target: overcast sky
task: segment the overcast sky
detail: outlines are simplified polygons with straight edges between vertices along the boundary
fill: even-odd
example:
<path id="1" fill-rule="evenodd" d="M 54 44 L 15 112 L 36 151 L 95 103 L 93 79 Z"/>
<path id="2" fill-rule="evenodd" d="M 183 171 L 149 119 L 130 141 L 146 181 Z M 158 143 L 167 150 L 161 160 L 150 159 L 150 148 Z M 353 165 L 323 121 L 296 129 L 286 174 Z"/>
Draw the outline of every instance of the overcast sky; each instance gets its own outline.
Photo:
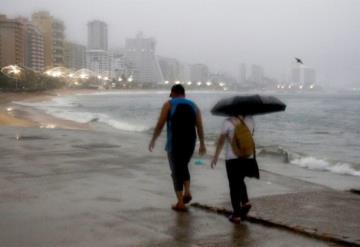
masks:
<path id="1" fill-rule="evenodd" d="M 12 17 L 19 15 L 30 17 L 33 11 L 48 10 L 54 16 L 66 22 L 66 38 L 86 45 L 87 31 L 86 25 L 89 20 L 98 19 L 108 22 L 110 47 L 123 47 L 125 38 L 134 36 L 139 31 L 143 31 L 146 36 L 154 37 L 157 41 L 157 54 L 176 58 L 187 63 L 207 63 L 213 71 L 219 70 L 231 72 L 235 74 L 240 63 L 263 65 L 266 75 L 279 79 L 287 78 L 294 57 L 301 57 L 307 66 L 315 68 L 321 84 L 353 85 L 360 86 L 360 0 L 60 0 L 0 0 L 0 12 Z"/>

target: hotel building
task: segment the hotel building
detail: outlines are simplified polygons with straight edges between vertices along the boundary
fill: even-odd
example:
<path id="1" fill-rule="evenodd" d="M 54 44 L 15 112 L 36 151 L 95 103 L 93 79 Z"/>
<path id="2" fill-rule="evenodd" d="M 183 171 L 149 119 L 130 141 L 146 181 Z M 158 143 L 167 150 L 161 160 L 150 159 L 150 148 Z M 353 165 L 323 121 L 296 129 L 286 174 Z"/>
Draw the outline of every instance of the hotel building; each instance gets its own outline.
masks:
<path id="1" fill-rule="evenodd" d="M 65 27 L 62 21 L 56 19 L 49 14 L 49 12 L 44 11 L 41 11 L 33 13 L 32 18 L 32 22 L 35 26 L 39 28 L 43 35 L 44 41 L 44 54 L 45 64 L 46 68 L 50 68 L 58 66 L 64 66 L 64 41 L 65 37 L 64 33 Z"/>

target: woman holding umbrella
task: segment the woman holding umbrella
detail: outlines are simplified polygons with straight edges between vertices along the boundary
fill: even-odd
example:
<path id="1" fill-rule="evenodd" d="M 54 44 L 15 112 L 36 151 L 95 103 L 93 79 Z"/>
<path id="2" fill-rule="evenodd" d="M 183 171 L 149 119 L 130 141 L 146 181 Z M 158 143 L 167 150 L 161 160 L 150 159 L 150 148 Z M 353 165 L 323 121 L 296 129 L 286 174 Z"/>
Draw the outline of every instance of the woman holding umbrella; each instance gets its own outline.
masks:
<path id="1" fill-rule="evenodd" d="M 220 135 L 218 139 L 214 156 L 211 163 L 213 169 L 216 165 L 220 154 L 225 144 L 225 161 L 227 174 L 229 182 L 231 202 L 233 208 L 233 212 L 229 217 L 230 222 L 238 223 L 246 217 L 251 207 L 248 196 L 245 181 L 245 177 L 252 177 L 259 178 L 259 171 L 256 160 L 256 155 L 255 144 L 253 139 L 254 129 L 254 121 L 251 115 L 264 114 L 281 111 L 285 111 L 286 105 L 278 99 L 271 96 L 250 95 L 248 96 L 235 96 L 221 100 L 215 105 L 211 111 L 213 115 L 228 116 L 224 121 Z"/>
<path id="2" fill-rule="evenodd" d="M 229 215 L 229 220 L 234 223 L 238 223 L 245 218 L 251 207 L 248 197 L 246 185 L 244 180 L 246 175 L 243 168 L 244 164 L 247 161 L 243 158 L 239 158 L 237 154 L 234 153 L 232 141 L 234 137 L 235 130 L 235 126 L 239 125 L 243 125 L 243 129 L 244 128 L 248 130 L 250 135 L 252 135 L 254 131 L 254 119 L 250 116 L 239 116 L 235 117 L 230 117 L 226 119 L 223 123 L 222 129 L 220 135 L 218 139 L 215 153 L 211 163 L 211 167 L 214 168 L 216 165 L 220 154 L 225 143 L 225 161 L 227 174 L 229 182 L 230 193 L 231 201 L 233 209 L 233 214 Z M 251 156 L 246 158 L 253 159 L 253 153 Z"/>

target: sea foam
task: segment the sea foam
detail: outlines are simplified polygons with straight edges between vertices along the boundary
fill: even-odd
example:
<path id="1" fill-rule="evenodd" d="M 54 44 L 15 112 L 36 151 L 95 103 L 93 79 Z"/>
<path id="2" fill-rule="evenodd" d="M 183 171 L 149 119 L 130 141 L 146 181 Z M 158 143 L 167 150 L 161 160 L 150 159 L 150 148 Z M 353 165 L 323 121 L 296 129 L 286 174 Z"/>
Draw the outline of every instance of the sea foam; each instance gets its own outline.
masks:
<path id="1" fill-rule="evenodd" d="M 48 114 L 58 118 L 74 121 L 80 123 L 85 123 L 94 122 L 102 123 L 112 127 L 116 129 L 126 131 L 143 132 L 149 130 L 149 127 L 136 124 L 128 122 L 113 118 L 107 114 L 103 113 L 91 112 L 79 111 L 84 109 L 78 107 L 78 104 L 74 103 L 71 99 L 67 98 L 55 98 L 50 101 L 40 102 L 12 102 L 15 104 L 27 106 L 35 108 L 43 111 Z"/>
<path id="2" fill-rule="evenodd" d="M 355 170 L 350 164 L 344 163 L 338 163 L 340 162 L 334 163 L 334 164 L 325 160 L 320 159 L 313 157 L 303 157 L 301 158 L 295 159 L 290 161 L 290 164 L 296 165 L 305 168 L 313 170 L 324 171 L 326 171 L 339 174 L 347 175 L 360 176 L 360 171 Z"/>

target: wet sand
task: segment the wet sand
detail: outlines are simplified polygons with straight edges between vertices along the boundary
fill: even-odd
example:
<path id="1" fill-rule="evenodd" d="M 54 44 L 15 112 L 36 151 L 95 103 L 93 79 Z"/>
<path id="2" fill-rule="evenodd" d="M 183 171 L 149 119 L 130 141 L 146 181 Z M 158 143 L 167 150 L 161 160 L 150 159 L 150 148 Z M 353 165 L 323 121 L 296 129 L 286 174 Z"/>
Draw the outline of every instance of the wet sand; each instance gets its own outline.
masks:
<path id="1" fill-rule="evenodd" d="M 285 230 L 247 222 L 237 225 L 230 224 L 224 216 L 191 207 L 187 213 L 177 213 L 171 210 L 170 206 L 175 200 L 172 187 L 169 169 L 163 149 L 163 139 L 160 139 L 153 154 L 147 151 L 147 146 L 150 136 L 142 133 L 118 132 L 114 133 L 83 130 L 24 128 L 8 127 L 2 126 L 0 130 L 0 154 L 2 158 L 0 168 L 0 237 L 2 245 L 7 246 L 186 246 L 344 246 L 340 244 L 318 240 Z M 230 208 L 226 176 L 224 166 L 219 164 L 217 169 L 213 170 L 207 165 L 195 165 L 192 160 L 190 167 L 192 176 L 193 202 Z M 321 193 L 330 189 L 321 185 L 290 178 L 262 170 L 262 180 L 248 180 L 249 193 L 254 202 L 268 196 L 295 195 L 299 193 Z M 277 201 L 270 198 L 265 202 L 270 205 L 276 205 Z M 297 224 L 298 219 L 290 218 Z M 276 217 L 270 213 L 268 217 Z M 352 198 L 346 202 L 351 203 Z M 208 157 L 204 160 L 208 163 Z"/>
<path id="2" fill-rule="evenodd" d="M 61 90 L 55 90 L 43 92 L 25 93 L 6 93 L 4 92 L 0 93 L 0 125 L 23 127 L 57 128 L 68 129 L 89 129 L 91 125 L 87 124 L 78 123 L 73 121 L 57 118 L 48 114 L 44 112 L 33 108 L 15 104 L 12 102 L 37 102 L 48 101 L 55 97 L 73 94 L 81 92 L 84 93 L 84 92 L 89 93 L 94 92 L 94 90 L 77 90 L 63 89 Z"/>

